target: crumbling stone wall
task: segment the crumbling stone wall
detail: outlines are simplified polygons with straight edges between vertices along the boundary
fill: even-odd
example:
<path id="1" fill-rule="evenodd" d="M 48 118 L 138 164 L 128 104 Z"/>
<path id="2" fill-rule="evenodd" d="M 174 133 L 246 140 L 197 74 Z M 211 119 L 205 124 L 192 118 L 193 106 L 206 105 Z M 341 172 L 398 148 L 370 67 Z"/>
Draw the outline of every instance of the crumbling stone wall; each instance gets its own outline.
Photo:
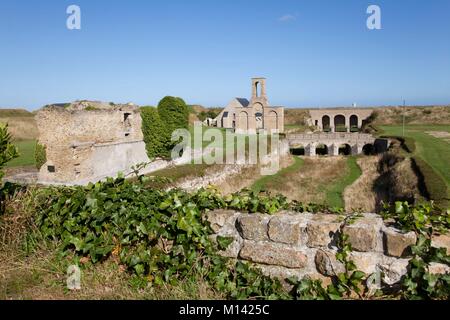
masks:
<path id="1" fill-rule="evenodd" d="M 39 142 L 46 146 L 47 156 L 47 163 L 42 166 L 39 173 L 39 182 L 44 183 L 79 184 L 83 182 L 96 181 L 108 175 L 113 176 L 119 171 L 129 171 L 132 166 L 138 163 L 150 161 L 146 155 L 141 128 L 141 119 L 138 107 L 132 104 L 120 105 L 89 101 L 78 101 L 68 105 L 54 105 L 45 107 L 37 113 L 36 120 L 39 131 Z"/>
<path id="2" fill-rule="evenodd" d="M 404 233 L 384 223 L 381 217 L 375 214 L 368 213 L 364 214 L 353 223 L 348 225 L 343 225 L 343 219 L 339 215 L 319 214 L 302 214 L 291 212 L 281 212 L 275 215 L 247 214 L 226 210 L 218 210 L 207 213 L 207 219 L 215 233 L 214 237 L 221 236 L 234 238 L 233 242 L 222 254 L 228 257 L 252 262 L 262 270 L 264 274 L 282 279 L 293 276 L 301 279 L 307 276 L 314 279 L 329 281 L 331 277 L 344 271 L 344 265 L 335 259 L 337 248 L 336 244 L 338 233 L 341 229 L 347 235 L 354 251 L 350 254 L 350 258 L 356 265 L 359 270 L 369 275 L 379 272 L 383 274 L 382 281 L 390 285 L 397 283 L 407 271 L 407 267 L 410 259 L 410 247 L 416 243 L 416 234 L 412 232 Z M 434 245 L 450 249 L 450 239 L 449 235 L 444 235 L 434 241 Z M 432 272 L 441 273 L 450 272 L 446 265 L 432 264 Z"/>

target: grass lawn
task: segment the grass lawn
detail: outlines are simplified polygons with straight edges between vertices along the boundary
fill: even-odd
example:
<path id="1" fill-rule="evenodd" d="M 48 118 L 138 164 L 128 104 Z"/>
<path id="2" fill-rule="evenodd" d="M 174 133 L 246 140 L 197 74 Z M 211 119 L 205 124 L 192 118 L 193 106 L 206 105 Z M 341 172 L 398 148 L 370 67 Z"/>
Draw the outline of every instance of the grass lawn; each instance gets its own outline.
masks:
<path id="1" fill-rule="evenodd" d="M 450 143 L 441 138 L 437 138 L 424 132 L 436 131 L 434 132 L 450 132 L 450 125 L 407 125 L 405 128 L 405 136 L 413 138 L 416 143 L 416 149 L 415 154 L 419 156 L 431 166 L 444 179 L 450 194 Z M 383 135 L 393 135 L 402 136 L 402 126 L 380 126 L 384 131 Z"/>
<path id="2" fill-rule="evenodd" d="M 260 192 L 265 189 L 266 185 L 270 184 L 268 183 L 275 184 L 282 184 L 284 180 L 288 177 L 285 177 L 290 174 L 298 171 L 302 166 L 304 162 L 303 159 L 299 158 L 300 157 L 295 157 L 294 159 L 294 163 L 290 166 L 281 170 L 277 173 L 274 175 L 265 176 L 258 180 L 252 185 L 251 190 L 256 192 Z"/>
<path id="3" fill-rule="evenodd" d="M 326 192 L 326 201 L 329 206 L 343 208 L 344 206 L 343 193 L 346 187 L 352 184 L 361 176 L 362 172 L 358 164 L 357 165 L 356 157 L 348 157 L 346 165 L 347 165 L 347 173 L 336 180 L 329 186 Z"/>
<path id="4" fill-rule="evenodd" d="M 27 140 L 25 141 L 13 142 L 14 145 L 16 145 L 19 151 L 20 156 L 18 158 L 14 159 L 7 164 L 6 167 L 13 167 L 34 166 L 35 164 L 35 147 L 36 141 L 34 140 Z"/>

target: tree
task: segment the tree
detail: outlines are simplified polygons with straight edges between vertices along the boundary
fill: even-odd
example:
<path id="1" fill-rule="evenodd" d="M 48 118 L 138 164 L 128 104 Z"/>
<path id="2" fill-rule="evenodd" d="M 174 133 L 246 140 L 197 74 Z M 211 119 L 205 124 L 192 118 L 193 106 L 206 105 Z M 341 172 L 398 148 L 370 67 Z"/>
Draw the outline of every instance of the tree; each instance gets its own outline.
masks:
<path id="1" fill-rule="evenodd" d="M 148 107 L 141 107 L 140 111 L 142 120 L 142 130 L 146 147 L 147 154 L 150 159 L 154 159 L 156 157 L 163 157 L 167 156 L 167 152 L 169 140 L 168 134 L 156 108 L 147 106 Z"/>
<path id="2" fill-rule="evenodd" d="M 188 129 L 189 123 L 189 109 L 183 99 L 176 97 L 166 96 L 159 102 L 158 107 L 158 112 L 160 117 L 166 128 L 169 133 L 169 136 L 171 136 L 172 132 L 177 129 Z"/>

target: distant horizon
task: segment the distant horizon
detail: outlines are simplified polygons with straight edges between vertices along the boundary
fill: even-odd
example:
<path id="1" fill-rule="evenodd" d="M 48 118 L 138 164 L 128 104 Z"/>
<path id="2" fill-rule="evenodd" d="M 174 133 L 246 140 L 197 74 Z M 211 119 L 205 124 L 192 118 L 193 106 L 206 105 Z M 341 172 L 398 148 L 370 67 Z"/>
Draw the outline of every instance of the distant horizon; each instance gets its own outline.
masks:
<path id="1" fill-rule="evenodd" d="M 450 101 L 450 1 L 366 0 L 292 0 L 242 1 L 232 0 L 224 2 L 201 0 L 192 1 L 178 0 L 165 1 L 49 0 L 43 1 L 5 0 L 0 3 L 0 36 L 3 45 L 0 54 L 0 107 L 38 109 L 45 105 L 87 97 L 91 100 L 112 101 L 131 101 L 139 105 L 155 105 L 166 95 L 182 97 L 189 104 L 223 107 L 234 97 L 250 97 L 251 77 L 267 77 L 267 94 L 271 105 L 290 108 L 349 107 L 354 103 L 360 106 L 398 106 L 405 98 L 407 105 L 447 105 Z M 379 27 L 369 28 L 369 5 L 379 6 Z M 67 12 L 72 4 L 80 9 L 79 26 L 69 27 L 72 15 Z"/>

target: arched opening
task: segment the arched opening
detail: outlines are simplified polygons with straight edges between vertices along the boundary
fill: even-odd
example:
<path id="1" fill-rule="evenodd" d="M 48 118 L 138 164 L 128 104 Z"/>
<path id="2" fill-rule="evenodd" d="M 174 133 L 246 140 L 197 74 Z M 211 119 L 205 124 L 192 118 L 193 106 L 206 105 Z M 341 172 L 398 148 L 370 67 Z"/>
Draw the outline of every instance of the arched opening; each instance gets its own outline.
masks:
<path id="1" fill-rule="evenodd" d="M 329 132 L 331 131 L 330 126 L 330 117 L 327 115 L 326 115 L 322 117 L 322 130 L 325 132 Z"/>
<path id="2" fill-rule="evenodd" d="M 316 155 L 322 156 L 327 155 L 328 155 L 328 146 L 327 146 L 323 144 L 320 144 L 316 146 Z"/>
<path id="3" fill-rule="evenodd" d="M 300 145 L 298 146 L 293 147 L 290 149 L 290 153 L 293 155 L 298 156 L 305 156 L 305 150 L 304 146 Z"/>
<path id="4" fill-rule="evenodd" d="M 350 132 L 357 132 L 359 131 L 358 124 L 358 116 L 356 115 L 352 115 L 350 118 Z"/>
<path id="5" fill-rule="evenodd" d="M 341 155 L 347 156 L 351 155 L 352 150 L 351 146 L 347 144 L 344 144 L 339 146 L 338 154 Z"/>
<path id="6" fill-rule="evenodd" d="M 364 155 L 374 155 L 375 153 L 375 149 L 373 144 L 368 144 L 364 145 L 362 150 Z"/>
<path id="7" fill-rule="evenodd" d="M 255 82 L 255 87 L 256 97 L 260 97 L 260 87 L 259 82 Z"/>
<path id="8" fill-rule="evenodd" d="M 268 119 L 265 119 L 266 123 L 266 129 L 271 130 L 275 130 L 275 131 L 279 129 L 278 126 L 278 116 L 277 112 L 273 111 L 270 111 L 268 115 Z"/>
<path id="9" fill-rule="evenodd" d="M 334 124 L 335 132 L 347 132 L 346 123 L 346 121 L 345 116 L 341 115 L 336 115 L 334 118 Z"/>
<path id="10" fill-rule="evenodd" d="M 243 111 L 241 113 L 240 111 L 238 122 L 239 126 L 238 129 L 247 131 L 248 129 L 248 116 L 247 112 Z"/>

